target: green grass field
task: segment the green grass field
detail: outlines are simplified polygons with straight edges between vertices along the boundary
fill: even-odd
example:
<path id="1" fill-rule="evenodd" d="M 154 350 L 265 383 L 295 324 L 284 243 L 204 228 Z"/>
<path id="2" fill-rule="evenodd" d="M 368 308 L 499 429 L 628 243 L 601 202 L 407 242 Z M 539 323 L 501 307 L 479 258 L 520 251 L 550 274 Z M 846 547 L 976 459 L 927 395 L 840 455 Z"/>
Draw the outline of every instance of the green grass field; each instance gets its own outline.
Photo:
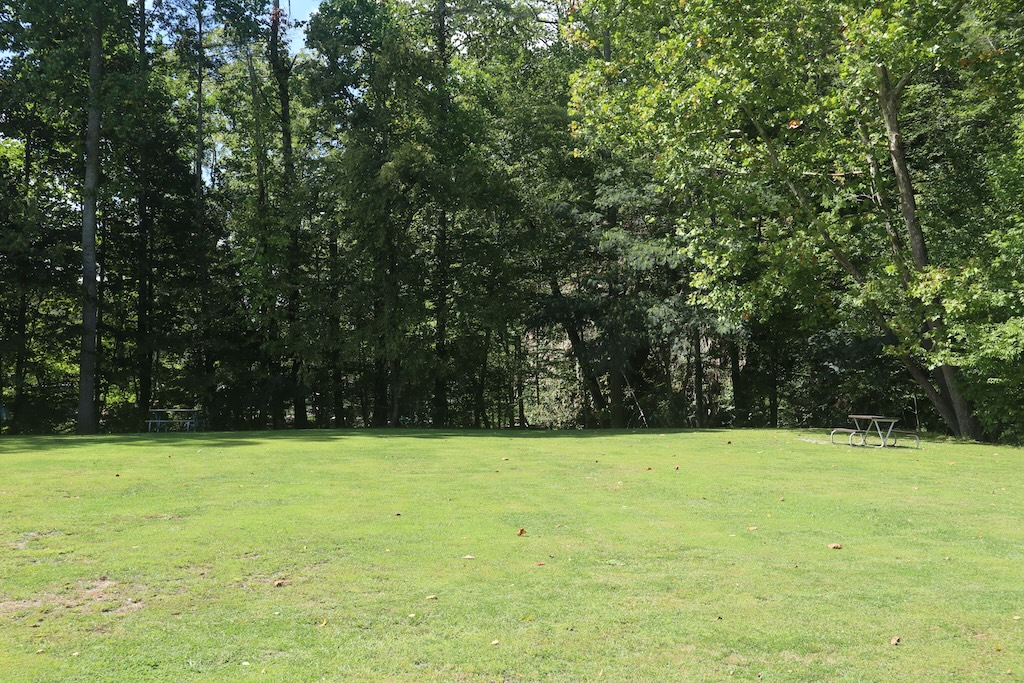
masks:
<path id="1" fill-rule="evenodd" d="M 827 434 L 786 431 L 467 433 L 331 432 L 0 438 L 0 681 L 12 682 L 263 681 L 998 681 L 1024 678 L 1024 450 L 927 442 L 922 449 L 875 450 L 828 445 Z"/>

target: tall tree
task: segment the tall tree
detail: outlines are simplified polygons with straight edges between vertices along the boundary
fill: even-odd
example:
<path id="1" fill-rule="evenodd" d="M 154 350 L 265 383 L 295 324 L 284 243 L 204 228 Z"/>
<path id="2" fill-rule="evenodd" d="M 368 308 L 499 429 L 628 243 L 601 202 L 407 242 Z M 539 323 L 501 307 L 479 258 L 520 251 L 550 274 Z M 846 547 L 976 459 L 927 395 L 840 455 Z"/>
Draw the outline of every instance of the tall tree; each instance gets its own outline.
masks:
<path id="1" fill-rule="evenodd" d="M 82 333 L 78 414 L 78 433 L 83 434 L 94 434 L 98 427 L 96 404 L 97 324 L 98 311 L 96 245 L 97 221 L 97 201 L 99 190 L 100 156 L 101 90 L 102 85 L 103 33 L 102 18 L 94 14 L 90 19 L 88 31 L 89 61 L 87 124 L 85 134 L 85 175 L 83 189 L 82 247 L 83 264 L 82 271 L 83 292 L 82 313 Z"/>
<path id="2" fill-rule="evenodd" d="M 798 257 L 840 267 L 848 300 L 879 334 L 934 406 L 950 432 L 978 439 L 982 432 L 963 389 L 961 373 L 948 354 L 954 341 L 944 321 L 951 301 L 928 284 L 962 257 L 938 225 L 926 226 L 916 197 L 925 186 L 914 180 L 913 153 L 903 126 L 914 104 L 907 97 L 928 87 L 929 74 L 953 74 L 960 59 L 976 49 L 961 27 L 981 21 L 980 14 L 966 14 L 965 3 L 892 3 L 884 8 L 864 8 L 851 2 L 822 3 L 811 12 L 801 3 L 751 5 L 745 13 L 734 13 L 727 4 L 709 0 L 651 13 L 634 2 L 622 4 L 614 37 L 622 46 L 622 58 L 610 64 L 594 63 L 579 84 L 579 101 L 599 124 L 601 139 L 631 140 L 660 152 L 656 158 L 668 186 L 690 200 L 685 228 L 714 259 L 704 273 L 724 285 L 731 260 L 722 249 L 751 240 L 751 225 L 771 225 L 769 251 L 779 258 L 771 266 L 786 271 Z M 603 117 L 601 111 L 623 111 L 628 99 L 635 116 Z M 929 204 L 941 205 L 943 197 L 929 194 Z"/>

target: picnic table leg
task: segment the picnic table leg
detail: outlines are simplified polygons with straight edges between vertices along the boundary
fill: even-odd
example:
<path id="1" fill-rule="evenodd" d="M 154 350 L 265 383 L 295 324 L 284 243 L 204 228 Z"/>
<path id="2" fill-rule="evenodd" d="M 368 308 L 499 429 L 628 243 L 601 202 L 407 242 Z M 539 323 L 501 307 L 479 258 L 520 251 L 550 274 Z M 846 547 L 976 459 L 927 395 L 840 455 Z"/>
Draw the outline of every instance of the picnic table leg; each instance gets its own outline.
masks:
<path id="1" fill-rule="evenodd" d="M 885 438 L 883 440 L 883 447 L 887 446 L 887 442 L 892 433 L 893 429 L 895 425 L 895 422 L 890 422 Z"/>

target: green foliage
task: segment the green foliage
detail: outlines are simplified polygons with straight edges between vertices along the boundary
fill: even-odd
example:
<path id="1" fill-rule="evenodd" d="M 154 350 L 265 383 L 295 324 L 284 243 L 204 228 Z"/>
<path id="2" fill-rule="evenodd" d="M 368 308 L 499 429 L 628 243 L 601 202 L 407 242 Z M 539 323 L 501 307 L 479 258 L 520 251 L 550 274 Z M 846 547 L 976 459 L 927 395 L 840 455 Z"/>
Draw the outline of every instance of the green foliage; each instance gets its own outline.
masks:
<path id="1" fill-rule="evenodd" d="M 928 369 L 965 363 L 977 345 L 955 331 L 962 305 L 953 282 L 978 281 L 971 275 L 1000 251 L 986 239 L 992 225 L 1011 226 L 1015 215 L 994 199 L 1007 169 L 1001 160 L 1012 150 L 1013 113 L 1020 104 L 1013 83 L 1019 36 L 999 26 L 997 5 L 982 5 L 968 13 L 952 3 L 888 3 L 885 7 L 845 2 L 748 4 L 739 12 L 728 2 L 688 2 L 649 16 L 647 3 L 627 3 L 614 15 L 599 1 L 584 6 L 582 25 L 607 31 L 615 59 L 593 61 L 575 82 L 576 99 L 588 125 L 582 130 L 591 139 L 649 159 L 682 209 L 678 223 L 688 257 L 695 259 L 693 282 L 702 300 L 731 319 L 772 316 L 773 309 L 819 311 L 835 307 L 848 312 L 857 336 L 881 335 L 891 354 Z M 902 125 L 906 159 L 898 156 L 890 141 L 895 123 L 882 112 L 891 100 Z M 906 192 L 892 171 L 910 166 L 918 207 L 906 207 Z M 921 224 L 929 256 L 910 253 Z"/>
<path id="2" fill-rule="evenodd" d="M 772 2 L 611 0 L 498 2 L 325 0 L 308 20 L 302 51 L 287 43 L 288 7 L 262 0 L 166 0 L 153 5 L 84 0 L 59 8 L 48 2 L 0 3 L 0 321 L 0 401 L 17 415 L 4 429 L 43 430 L 66 421 L 45 409 L 73 391 L 77 337 L 79 210 L 87 88 L 86 37 L 93 24 L 103 29 L 100 335 L 98 401 L 108 430 L 138 427 L 151 403 L 202 405 L 217 427 L 431 424 L 435 426 L 810 424 L 841 420 L 846 406 L 918 414 L 926 427 L 960 435 L 1017 438 L 1023 423 L 1019 374 L 1024 176 L 1024 27 L 1012 0 Z"/>

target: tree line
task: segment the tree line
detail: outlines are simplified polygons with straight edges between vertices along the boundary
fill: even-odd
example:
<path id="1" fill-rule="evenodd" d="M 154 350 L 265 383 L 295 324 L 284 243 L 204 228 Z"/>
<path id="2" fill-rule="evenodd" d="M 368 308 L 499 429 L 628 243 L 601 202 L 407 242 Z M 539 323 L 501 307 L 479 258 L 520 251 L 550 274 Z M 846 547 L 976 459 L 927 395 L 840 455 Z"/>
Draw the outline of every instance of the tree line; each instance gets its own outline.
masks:
<path id="1" fill-rule="evenodd" d="M 965 438 L 1014 440 L 1024 434 L 1024 204 L 1024 16 L 1011 0 L 913 2 L 704 0 L 660 4 L 635 0 L 324 0 L 307 22 L 295 23 L 279 0 L 0 2 L 0 428 L 7 432 L 136 431 L 155 407 L 201 406 L 211 428 L 242 429 L 361 426 L 510 427 L 679 427 L 842 424 L 848 412 L 884 412 L 926 429 Z"/>

